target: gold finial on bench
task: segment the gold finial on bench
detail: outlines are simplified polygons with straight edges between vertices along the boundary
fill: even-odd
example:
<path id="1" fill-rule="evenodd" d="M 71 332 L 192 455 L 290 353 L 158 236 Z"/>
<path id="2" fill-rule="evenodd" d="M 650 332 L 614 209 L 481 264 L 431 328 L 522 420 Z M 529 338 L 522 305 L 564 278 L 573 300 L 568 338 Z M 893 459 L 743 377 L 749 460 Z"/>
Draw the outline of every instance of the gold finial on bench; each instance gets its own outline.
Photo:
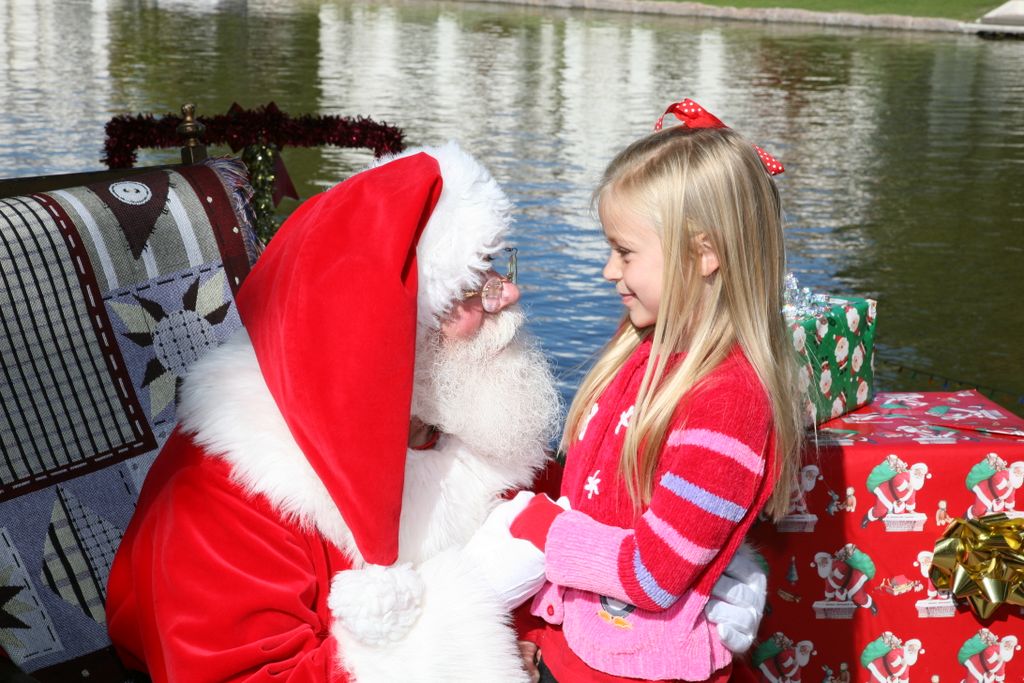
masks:
<path id="1" fill-rule="evenodd" d="M 191 164 L 201 162 L 207 158 L 206 148 L 200 138 L 205 131 L 205 125 L 195 119 L 195 103 L 185 103 L 181 108 L 183 120 L 177 127 L 177 131 L 184 139 L 181 155 L 183 164 Z"/>

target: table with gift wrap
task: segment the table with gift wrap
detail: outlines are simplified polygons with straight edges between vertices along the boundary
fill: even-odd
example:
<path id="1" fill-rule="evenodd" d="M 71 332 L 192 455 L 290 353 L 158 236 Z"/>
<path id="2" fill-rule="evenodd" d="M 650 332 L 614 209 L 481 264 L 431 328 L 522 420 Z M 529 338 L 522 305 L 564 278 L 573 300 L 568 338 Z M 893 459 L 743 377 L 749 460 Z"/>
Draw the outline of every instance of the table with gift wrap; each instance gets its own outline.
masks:
<path id="1" fill-rule="evenodd" d="M 867 406 L 818 426 L 818 447 L 808 447 L 788 515 L 778 522 L 758 521 L 750 535 L 769 565 L 768 608 L 752 659 L 765 681 L 918 681 L 1024 681 L 1024 658 L 1017 640 L 1024 638 L 1024 609 L 1014 596 L 1024 597 L 1024 558 L 1020 552 L 1017 522 L 1007 522 L 1024 502 L 1024 421 L 972 390 L 952 393 L 881 393 Z M 934 559 L 947 573 L 936 572 L 940 589 L 930 579 Z"/>

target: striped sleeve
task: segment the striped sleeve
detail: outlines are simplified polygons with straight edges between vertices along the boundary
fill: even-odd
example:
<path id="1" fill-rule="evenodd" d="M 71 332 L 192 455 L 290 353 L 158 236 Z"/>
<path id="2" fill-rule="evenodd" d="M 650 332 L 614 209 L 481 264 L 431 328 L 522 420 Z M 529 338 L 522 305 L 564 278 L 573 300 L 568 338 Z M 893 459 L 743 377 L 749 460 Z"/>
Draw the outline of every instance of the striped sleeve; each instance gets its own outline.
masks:
<path id="1" fill-rule="evenodd" d="M 771 426 L 771 413 L 766 394 L 760 384 L 744 374 L 729 373 L 705 390 L 697 390 L 667 437 L 660 459 L 650 506 L 629 531 L 608 526 L 603 533 L 594 529 L 595 522 L 569 529 L 569 518 L 557 537 L 548 535 L 548 565 L 557 566 L 561 585 L 599 592 L 654 612 L 669 608 L 706 573 L 725 547 L 734 549 L 748 528 L 764 486 L 767 467 L 764 454 Z M 574 559 L 575 568 L 567 565 L 563 543 L 589 549 L 591 561 L 599 547 L 601 557 L 608 557 L 608 543 L 615 543 L 615 565 L 600 571 L 592 565 L 581 569 L 586 553 Z M 717 575 L 724 567 L 724 562 L 714 570 Z M 604 591 L 617 588 L 622 593 Z"/>

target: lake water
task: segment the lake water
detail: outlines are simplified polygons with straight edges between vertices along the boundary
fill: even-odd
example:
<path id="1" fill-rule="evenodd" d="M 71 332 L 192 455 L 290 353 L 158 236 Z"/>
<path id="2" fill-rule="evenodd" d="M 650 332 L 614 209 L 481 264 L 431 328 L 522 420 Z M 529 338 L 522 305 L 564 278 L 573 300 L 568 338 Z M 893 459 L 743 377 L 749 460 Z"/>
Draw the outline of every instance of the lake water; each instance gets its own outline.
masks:
<path id="1" fill-rule="evenodd" d="M 611 155 L 632 139 L 647 132 L 667 103 L 690 96 L 784 161 L 788 171 L 778 179 L 787 214 L 790 267 L 804 284 L 819 292 L 878 298 L 877 350 L 880 388 L 941 390 L 939 375 L 1001 390 L 993 398 L 1022 413 L 1024 316 L 1024 41 L 988 41 L 972 36 L 815 28 L 447 2 L 128 1 L 4 0 L 0 5 L 0 178 L 99 168 L 104 124 L 113 114 L 177 111 L 183 101 L 195 101 L 203 114 L 224 113 L 234 101 L 248 108 L 274 101 L 288 113 L 362 115 L 401 126 L 411 145 L 457 139 L 490 168 L 518 206 L 515 241 L 520 248 L 520 274 L 533 325 L 556 364 L 567 396 L 620 315 L 617 298 L 599 274 L 607 249 L 589 206 L 590 191 Z M 369 153 L 321 148 L 285 150 L 285 159 L 303 197 L 330 185 L 369 161 Z M 140 154 L 142 164 L 169 159 L 168 153 Z"/>

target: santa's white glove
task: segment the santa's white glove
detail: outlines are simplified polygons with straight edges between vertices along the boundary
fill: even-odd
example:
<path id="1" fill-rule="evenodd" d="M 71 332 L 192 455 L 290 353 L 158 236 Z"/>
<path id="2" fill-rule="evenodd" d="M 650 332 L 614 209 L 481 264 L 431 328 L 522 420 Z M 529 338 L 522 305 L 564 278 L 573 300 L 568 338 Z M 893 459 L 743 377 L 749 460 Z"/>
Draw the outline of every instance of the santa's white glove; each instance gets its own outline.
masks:
<path id="1" fill-rule="evenodd" d="M 726 648 L 737 654 L 747 651 L 754 641 L 764 609 L 767 587 L 767 576 L 758 559 L 757 553 L 744 542 L 712 589 L 712 596 L 705 607 L 705 616 L 716 625 L 718 634 Z"/>
<path id="2" fill-rule="evenodd" d="M 518 539 L 511 535 L 509 528 L 513 520 L 526 506 L 533 497 L 534 493 L 523 491 L 511 500 L 503 502 L 495 508 L 463 549 L 463 556 L 470 571 L 474 572 L 493 592 L 505 609 L 511 611 L 535 594 L 543 585 L 545 578 L 543 553 L 529 541 Z"/>
<path id="3" fill-rule="evenodd" d="M 408 563 L 388 567 L 377 565 L 370 565 L 365 568 L 340 571 L 333 578 L 327 604 L 336 620 L 358 640 L 368 645 L 377 646 L 398 641 L 405 637 L 419 616 L 424 587 L 422 579 L 416 570 Z"/>

